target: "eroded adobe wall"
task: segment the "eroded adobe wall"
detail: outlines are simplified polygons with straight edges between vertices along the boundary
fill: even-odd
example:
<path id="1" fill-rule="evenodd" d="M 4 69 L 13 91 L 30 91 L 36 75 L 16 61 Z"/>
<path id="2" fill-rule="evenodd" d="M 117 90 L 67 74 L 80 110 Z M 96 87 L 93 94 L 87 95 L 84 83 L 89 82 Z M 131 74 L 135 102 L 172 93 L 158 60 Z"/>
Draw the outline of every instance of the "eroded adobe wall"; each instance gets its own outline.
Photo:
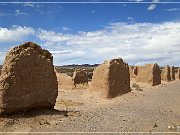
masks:
<path id="1" fill-rule="evenodd" d="M 135 66 L 133 69 L 133 73 L 137 76 L 141 67 L 142 66 Z"/>
<path id="2" fill-rule="evenodd" d="M 58 82 L 58 89 L 63 89 L 67 90 L 75 88 L 74 87 L 73 81 L 72 77 L 67 75 L 63 73 L 56 73 Z"/>
<path id="3" fill-rule="evenodd" d="M 82 70 L 76 70 L 76 72 L 75 70 L 72 78 L 74 83 L 75 84 L 81 84 L 88 83 L 88 77 L 86 72 Z"/>
<path id="4" fill-rule="evenodd" d="M 109 98 L 115 97 L 119 95 L 126 94 L 124 93 L 130 92 L 130 77 L 128 64 L 124 63 L 122 59 L 112 59 L 114 60 L 106 61 L 95 69 L 93 73 L 93 76 L 91 84 L 91 89 L 94 90 L 101 91 L 102 97 Z"/>
<path id="5" fill-rule="evenodd" d="M 175 76 L 176 80 L 179 80 L 180 78 L 180 68 L 178 68 Z"/>
<path id="6" fill-rule="evenodd" d="M 25 110 L 35 107 L 54 107 L 58 93 L 58 85 L 56 75 L 53 64 L 53 58 L 50 52 L 41 48 L 41 47 L 36 44 L 31 42 L 28 42 L 12 49 L 7 55 L 4 62 L 0 82 L 0 108 L 1 112 L 9 113 L 14 111 Z"/>
<path id="7" fill-rule="evenodd" d="M 158 64 L 148 64 L 144 66 L 141 66 L 138 73 L 138 74 L 136 78 L 136 81 L 139 82 L 147 83 L 152 85 L 153 86 L 160 84 L 161 84 L 161 72 L 159 67 Z"/>
<path id="8" fill-rule="evenodd" d="M 168 65 L 166 66 L 165 66 L 161 73 L 161 78 L 163 81 L 167 81 L 167 82 L 171 81 L 170 68 L 170 66 Z"/>
<path id="9" fill-rule="evenodd" d="M 130 78 L 136 78 L 136 76 L 133 71 L 134 70 L 133 67 L 129 66 L 129 68 Z"/>
<path id="10" fill-rule="evenodd" d="M 173 66 L 171 67 L 170 68 L 170 72 L 171 80 L 175 80 L 175 67 Z"/>

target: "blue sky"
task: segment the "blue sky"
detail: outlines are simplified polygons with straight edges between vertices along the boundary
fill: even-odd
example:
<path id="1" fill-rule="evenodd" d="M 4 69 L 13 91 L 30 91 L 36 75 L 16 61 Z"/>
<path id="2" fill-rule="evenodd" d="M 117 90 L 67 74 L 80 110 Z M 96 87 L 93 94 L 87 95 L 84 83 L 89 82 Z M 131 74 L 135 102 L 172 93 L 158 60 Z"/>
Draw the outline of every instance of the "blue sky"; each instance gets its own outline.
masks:
<path id="1" fill-rule="evenodd" d="M 89 63 L 90 64 L 101 63 L 106 59 L 110 59 L 118 57 L 122 57 L 127 62 L 131 65 L 140 65 L 148 63 L 154 63 L 156 62 L 160 65 L 171 65 L 180 66 L 179 58 L 180 56 L 180 4 L 175 4 L 171 3 L 167 4 L 157 3 L 156 4 L 152 2 L 161 2 L 170 1 L 170 0 L 126 0 L 118 0 L 122 2 L 151 2 L 153 3 L 134 3 L 104 4 L 100 3 L 72 4 L 57 4 L 23 3 L 19 4 L 15 3 L 1 3 L 0 6 L 0 64 L 2 64 L 6 53 L 11 48 L 24 42 L 31 41 L 36 42 L 42 46 L 42 48 L 48 49 L 54 55 L 54 64 L 56 65 Z M 32 2 L 43 1 L 41 0 L 35 0 Z M 173 2 L 177 1 L 179 0 L 171 0 Z M 5 0 L 9 2 L 13 0 Z M 61 0 L 53 0 L 56 1 L 63 1 Z M 44 2 L 49 0 L 43 0 Z"/>

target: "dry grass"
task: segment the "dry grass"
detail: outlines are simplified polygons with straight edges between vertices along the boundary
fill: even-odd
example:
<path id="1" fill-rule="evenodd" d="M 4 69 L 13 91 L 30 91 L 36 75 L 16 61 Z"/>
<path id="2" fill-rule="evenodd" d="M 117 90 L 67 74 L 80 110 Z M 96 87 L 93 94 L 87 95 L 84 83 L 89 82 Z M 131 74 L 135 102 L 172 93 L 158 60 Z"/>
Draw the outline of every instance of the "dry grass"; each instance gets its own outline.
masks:
<path id="1" fill-rule="evenodd" d="M 59 106 L 60 105 L 61 105 L 65 107 L 65 111 L 68 111 L 68 108 L 74 106 L 79 106 L 83 105 L 83 103 L 75 102 L 71 100 L 67 99 L 63 99 L 57 102 Z"/>
<path id="2" fill-rule="evenodd" d="M 75 88 L 73 89 L 85 89 L 89 88 L 89 85 L 85 83 L 83 84 L 75 84 Z"/>
<path id="3" fill-rule="evenodd" d="M 135 83 L 133 84 L 132 85 L 133 88 L 134 86 L 135 90 L 139 91 L 143 91 L 143 89 L 141 89 L 139 85 Z"/>

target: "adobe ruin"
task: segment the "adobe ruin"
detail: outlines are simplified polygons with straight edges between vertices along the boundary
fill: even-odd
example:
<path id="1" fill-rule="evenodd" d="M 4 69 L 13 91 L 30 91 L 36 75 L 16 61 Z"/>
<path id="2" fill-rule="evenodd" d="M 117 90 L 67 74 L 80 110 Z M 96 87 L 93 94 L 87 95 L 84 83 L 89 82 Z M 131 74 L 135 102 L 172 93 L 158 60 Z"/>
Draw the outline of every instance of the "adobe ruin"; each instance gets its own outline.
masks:
<path id="1" fill-rule="evenodd" d="M 47 107 L 53 108 L 55 104 L 58 93 L 58 86 L 56 74 L 54 70 L 53 59 L 52 54 L 48 51 L 43 49 L 37 44 L 31 42 L 27 42 L 14 48 L 7 54 L 5 59 L 3 65 L 0 81 L 0 109 L 1 113 L 9 113 L 23 110 L 27 110 L 32 108 Z"/>
<path id="2" fill-rule="evenodd" d="M 161 73 L 161 80 L 169 82 L 170 81 L 171 81 L 170 68 L 170 66 L 168 65 L 164 67 Z"/>
<path id="3" fill-rule="evenodd" d="M 77 84 L 85 84 L 86 83 L 87 85 L 88 81 L 88 77 L 86 72 L 82 70 L 75 70 L 72 78 L 73 79 L 73 83 L 76 85 Z"/>
<path id="4" fill-rule="evenodd" d="M 90 89 L 93 91 L 101 91 L 101 96 L 104 98 L 111 98 L 130 92 L 130 80 L 129 67 L 127 63 L 126 63 L 121 59 L 113 59 L 109 61 L 106 61 L 102 64 L 97 67 L 96 68 L 93 73 L 92 81 L 91 82 Z"/>
<path id="5" fill-rule="evenodd" d="M 161 84 L 161 71 L 158 65 L 159 64 L 147 64 L 147 65 L 139 67 L 138 76 L 137 74 L 136 81 L 138 82 L 147 83 L 152 85 L 153 86 L 160 84 Z"/>

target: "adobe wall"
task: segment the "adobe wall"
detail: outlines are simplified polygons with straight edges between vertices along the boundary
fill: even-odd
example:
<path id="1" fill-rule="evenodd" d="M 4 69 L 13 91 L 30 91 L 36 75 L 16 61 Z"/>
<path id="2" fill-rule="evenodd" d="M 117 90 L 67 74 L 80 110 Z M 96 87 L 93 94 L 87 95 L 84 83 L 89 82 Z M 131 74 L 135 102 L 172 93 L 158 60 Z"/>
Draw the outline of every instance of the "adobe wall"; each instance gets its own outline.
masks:
<path id="1" fill-rule="evenodd" d="M 175 67 L 173 66 L 171 67 L 170 68 L 170 72 L 171 80 L 175 80 Z"/>
<path id="2" fill-rule="evenodd" d="M 76 84 L 81 84 L 88 83 L 88 77 L 86 72 L 82 70 L 75 70 L 72 78 L 75 85 Z"/>
<path id="3" fill-rule="evenodd" d="M 74 88 L 73 80 L 72 77 L 67 75 L 63 73 L 56 73 L 58 81 L 58 89 L 71 90 Z"/>
<path id="4" fill-rule="evenodd" d="M 161 73 L 161 80 L 169 82 L 170 81 L 171 81 L 170 68 L 170 66 L 168 65 L 166 66 L 165 66 Z"/>
<path id="5" fill-rule="evenodd" d="M 92 80 L 90 89 L 93 91 L 101 91 L 101 96 L 105 98 L 111 98 L 115 97 L 119 95 L 126 94 L 124 93 L 130 92 L 130 81 L 129 66 L 121 59 L 113 59 L 109 61 L 106 61 L 102 64 L 100 65 L 94 70 Z"/>
<path id="6" fill-rule="evenodd" d="M 144 66 L 141 66 L 138 73 L 138 74 L 136 78 L 136 81 L 139 82 L 147 83 L 153 86 L 160 84 L 161 84 L 161 72 L 159 67 L 158 64 L 148 64 Z"/>
<path id="7" fill-rule="evenodd" d="M 6 56 L 3 66 L 0 81 L 0 111 L 3 113 L 8 113 L 21 110 L 27 110 L 32 108 L 47 107 L 54 107 L 58 93 L 58 85 L 55 70 L 54 72 L 53 58 L 50 52 L 41 48 L 40 46 L 36 44 L 31 42 L 27 42 L 12 49 Z"/>

